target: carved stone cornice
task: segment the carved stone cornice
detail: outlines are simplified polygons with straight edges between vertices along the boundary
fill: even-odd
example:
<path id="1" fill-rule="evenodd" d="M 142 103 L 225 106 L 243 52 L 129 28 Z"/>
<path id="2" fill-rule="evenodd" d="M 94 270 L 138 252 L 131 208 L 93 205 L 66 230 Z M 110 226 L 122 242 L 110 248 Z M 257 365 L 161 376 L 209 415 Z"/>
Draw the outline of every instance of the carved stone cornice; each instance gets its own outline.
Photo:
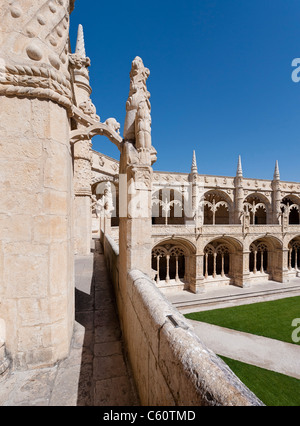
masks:
<path id="1" fill-rule="evenodd" d="M 0 44 L 0 96 L 14 96 L 45 99 L 49 99 L 71 110 L 73 96 L 69 68 L 69 14 L 74 6 L 74 0 L 39 0 L 22 2 L 17 0 L 13 1 L 0 0 L 1 39 Z"/>

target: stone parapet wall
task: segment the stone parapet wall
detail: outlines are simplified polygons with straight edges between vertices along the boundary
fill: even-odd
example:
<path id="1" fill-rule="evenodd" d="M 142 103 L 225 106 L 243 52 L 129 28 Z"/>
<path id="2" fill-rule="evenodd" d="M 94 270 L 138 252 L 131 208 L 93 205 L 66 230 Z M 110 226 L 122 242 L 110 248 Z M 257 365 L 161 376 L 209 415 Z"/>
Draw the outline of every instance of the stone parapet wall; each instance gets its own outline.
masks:
<path id="1" fill-rule="evenodd" d="M 255 406 L 262 404 L 237 378 L 220 358 L 202 344 L 187 321 L 168 301 L 155 286 L 151 280 L 141 272 L 136 270 L 128 273 L 126 288 L 120 288 L 119 275 L 119 252 L 117 244 L 110 238 L 102 235 L 102 240 L 106 259 L 115 290 L 120 320 L 126 347 L 131 364 L 142 405 L 149 406 Z"/>

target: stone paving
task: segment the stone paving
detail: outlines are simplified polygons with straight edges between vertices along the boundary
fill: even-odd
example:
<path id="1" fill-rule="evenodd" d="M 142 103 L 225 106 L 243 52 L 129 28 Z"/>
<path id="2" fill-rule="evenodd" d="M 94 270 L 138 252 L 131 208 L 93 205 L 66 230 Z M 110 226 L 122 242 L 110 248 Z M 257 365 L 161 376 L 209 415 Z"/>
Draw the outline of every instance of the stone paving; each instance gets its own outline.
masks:
<path id="1" fill-rule="evenodd" d="M 101 248 L 89 256 L 77 257 L 75 263 L 76 287 L 76 319 L 74 331 L 69 357 L 52 368 L 46 368 L 23 372 L 12 372 L 0 380 L 0 406 L 138 406 L 139 403 L 128 364 L 124 355 L 121 333 L 115 306 L 113 290 L 108 277 L 103 254 L 100 252 Z"/>

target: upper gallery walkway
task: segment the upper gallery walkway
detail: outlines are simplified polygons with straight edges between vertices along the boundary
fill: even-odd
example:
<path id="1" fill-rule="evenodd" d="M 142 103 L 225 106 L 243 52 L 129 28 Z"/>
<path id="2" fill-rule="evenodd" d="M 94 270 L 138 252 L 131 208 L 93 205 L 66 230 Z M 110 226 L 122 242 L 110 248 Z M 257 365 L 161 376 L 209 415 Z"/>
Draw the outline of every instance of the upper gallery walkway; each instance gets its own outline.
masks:
<path id="1" fill-rule="evenodd" d="M 90 256 L 75 257 L 76 311 L 76 322 L 69 356 L 54 367 L 28 371 L 16 371 L 9 374 L 0 381 L 0 406 L 138 406 L 139 403 L 130 370 L 126 359 L 124 355 L 122 337 L 114 301 L 114 293 L 106 269 L 104 256 L 99 245 Z"/>

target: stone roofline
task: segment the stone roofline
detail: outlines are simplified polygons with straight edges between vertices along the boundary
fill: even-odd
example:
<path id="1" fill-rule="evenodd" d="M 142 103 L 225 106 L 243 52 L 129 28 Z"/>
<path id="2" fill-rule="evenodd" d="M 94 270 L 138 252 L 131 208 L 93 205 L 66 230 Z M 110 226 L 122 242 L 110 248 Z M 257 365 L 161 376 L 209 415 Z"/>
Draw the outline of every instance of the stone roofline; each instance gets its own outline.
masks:
<path id="1" fill-rule="evenodd" d="M 208 175 L 203 175 L 198 173 L 198 177 L 203 179 L 207 178 L 208 180 L 215 179 L 219 179 L 224 181 L 225 178 L 228 182 L 222 184 L 222 182 L 218 182 L 218 186 L 223 187 L 234 186 L 234 182 L 235 176 L 230 176 Z M 170 172 L 157 170 L 153 170 L 154 175 L 181 176 L 186 179 L 191 173 L 175 172 Z M 248 181 L 255 183 L 256 181 L 258 184 L 258 186 L 265 184 L 270 184 L 274 181 L 271 179 L 260 179 L 245 177 L 244 175 L 243 179 L 245 184 Z M 107 159 L 107 160 L 116 164 L 119 164 L 120 161 L 94 150 L 92 150 L 93 154 L 97 155 L 100 157 Z M 280 183 L 286 185 L 294 185 L 298 187 L 292 188 L 288 188 L 286 189 L 294 190 L 300 192 L 300 182 L 286 181 L 281 180 Z M 206 182 L 209 183 L 214 183 L 212 182 Z M 264 188 L 259 188 L 262 190 Z M 105 172 L 105 170 L 102 171 Z"/>

